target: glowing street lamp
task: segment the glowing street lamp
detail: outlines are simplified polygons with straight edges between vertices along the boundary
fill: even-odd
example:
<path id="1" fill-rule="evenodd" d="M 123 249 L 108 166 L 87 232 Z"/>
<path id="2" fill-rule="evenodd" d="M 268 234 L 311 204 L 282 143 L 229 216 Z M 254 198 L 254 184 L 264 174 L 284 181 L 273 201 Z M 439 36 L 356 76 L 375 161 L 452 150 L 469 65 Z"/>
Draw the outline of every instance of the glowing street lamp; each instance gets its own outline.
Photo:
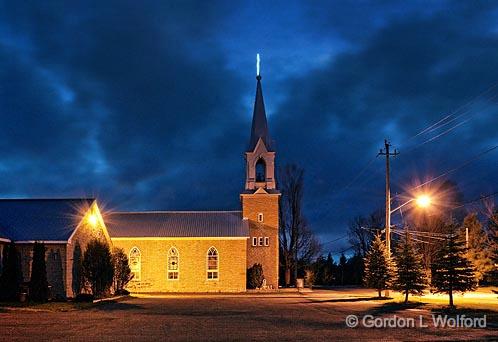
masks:
<path id="1" fill-rule="evenodd" d="M 432 201 L 432 199 L 427 195 L 422 195 L 417 198 L 416 199 L 416 203 L 419 207 L 424 208 L 425 208 L 431 205 Z"/>
<path id="2" fill-rule="evenodd" d="M 96 214 L 92 213 L 88 216 L 88 218 L 87 219 L 89 224 L 93 227 L 96 227 L 97 223 L 98 223 L 98 219 Z"/>
<path id="3" fill-rule="evenodd" d="M 418 206 L 422 208 L 426 208 L 430 206 L 432 204 L 432 200 L 430 196 L 426 195 L 421 195 L 415 198 L 412 198 L 406 202 L 402 204 L 396 208 L 390 211 L 391 214 L 398 210 L 415 201 L 417 205 Z"/>

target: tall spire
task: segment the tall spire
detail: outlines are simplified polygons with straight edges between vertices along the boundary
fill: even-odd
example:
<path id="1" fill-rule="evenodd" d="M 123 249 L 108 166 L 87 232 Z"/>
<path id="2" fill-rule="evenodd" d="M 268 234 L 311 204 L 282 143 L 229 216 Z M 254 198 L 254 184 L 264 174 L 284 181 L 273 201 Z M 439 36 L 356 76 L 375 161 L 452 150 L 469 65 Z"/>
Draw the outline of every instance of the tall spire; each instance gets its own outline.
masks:
<path id="1" fill-rule="evenodd" d="M 260 67 L 260 63 L 259 54 L 257 54 L 257 77 L 256 75 L 257 83 L 255 101 L 253 114 L 251 134 L 249 146 L 250 151 L 254 150 L 260 137 L 262 139 L 268 151 L 272 150 L 271 144 L 271 140 L 269 134 L 266 115 L 263 97 L 261 82 Z"/>

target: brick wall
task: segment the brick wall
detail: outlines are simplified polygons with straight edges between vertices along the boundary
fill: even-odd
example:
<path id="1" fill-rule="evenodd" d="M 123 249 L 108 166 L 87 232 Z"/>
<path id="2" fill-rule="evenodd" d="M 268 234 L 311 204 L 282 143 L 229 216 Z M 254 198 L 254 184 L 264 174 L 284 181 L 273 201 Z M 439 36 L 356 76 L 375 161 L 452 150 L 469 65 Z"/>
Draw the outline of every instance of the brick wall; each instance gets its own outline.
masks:
<path id="1" fill-rule="evenodd" d="M 123 249 L 127 256 L 133 247 L 138 247 L 141 253 L 141 280 L 129 282 L 127 289 L 133 292 L 241 292 L 246 290 L 246 238 L 238 239 L 140 239 L 131 238 L 126 240 L 120 239 L 113 239 L 113 246 Z M 212 245 L 217 249 L 219 258 L 219 280 L 207 280 L 207 252 Z M 168 252 L 173 245 L 179 252 L 179 280 L 167 280 L 167 258 Z"/>
<path id="2" fill-rule="evenodd" d="M 279 203 L 279 195 L 275 194 L 269 194 L 258 193 L 254 194 L 241 194 L 243 217 L 249 220 L 250 237 L 247 242 L 247 262 L 246 267 L 250 267 L 256 263 L 262 264 L 263 268 L 263 272 L 268 285 L 278 288 L 278 269 L 279 257 L 278 259 L 279 247 L 278 233 L 279 219 L 278 213 Z M 252 246 L 252 237 L 269 237 L 269 246 Z M 263 213 L 263 222 L 258 222 L 258 214 Z"/>

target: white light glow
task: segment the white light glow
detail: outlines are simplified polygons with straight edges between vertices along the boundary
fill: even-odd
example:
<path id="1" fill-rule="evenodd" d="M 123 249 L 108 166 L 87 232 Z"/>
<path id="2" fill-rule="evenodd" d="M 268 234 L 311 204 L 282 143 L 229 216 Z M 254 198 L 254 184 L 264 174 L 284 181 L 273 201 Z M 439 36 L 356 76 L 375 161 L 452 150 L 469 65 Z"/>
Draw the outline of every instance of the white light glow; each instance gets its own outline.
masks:
<path id="1" fill-rule="evenodd" d="M 417 205 L 423 208 L 428 207 L 431 203 L 431 199 L 430 197 L 426 195 L 422 195 L 416 199 Z"/>
<path id="2" fill-rule="evenodd" d="M 260 56 L 258 52 L 257 57 L 257 61 L 256 65 L 257 71 L 257 76 L 260 76 Z"/>
<path id="3" fill-rule="evenodd" d="M 97 224 L 98 220 L 97 215 L 92 213 L 88 217 L 88 222 L 89 222 L 91 226 L 95 227 Z"/>

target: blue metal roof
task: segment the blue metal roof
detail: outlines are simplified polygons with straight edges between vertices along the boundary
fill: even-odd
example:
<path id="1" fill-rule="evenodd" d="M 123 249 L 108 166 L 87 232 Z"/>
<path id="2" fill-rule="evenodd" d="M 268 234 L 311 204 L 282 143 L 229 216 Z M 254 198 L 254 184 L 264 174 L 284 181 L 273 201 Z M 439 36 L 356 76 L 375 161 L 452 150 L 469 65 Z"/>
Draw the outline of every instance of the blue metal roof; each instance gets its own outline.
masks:
<path id="1" fill-rule="evenodd" d="M 248 220 L 242 220 L 242 211 L 176 211 L 170 212 L 162 211 L 160 212 L 121 212 L 109 213 L 105 216 L 105 220 L 108 231 L 111 238 L 120 237 L 245 237 L 249 236 Z"/>
<path id="2" fill-rule="evenodd" d="M 90 198 L 82 198 L 78 199 L 0 199 L 0 236 L 15 241 L 67 241 L 81 220 L 83 213 L 89 209 L 94 200 Z"/>

